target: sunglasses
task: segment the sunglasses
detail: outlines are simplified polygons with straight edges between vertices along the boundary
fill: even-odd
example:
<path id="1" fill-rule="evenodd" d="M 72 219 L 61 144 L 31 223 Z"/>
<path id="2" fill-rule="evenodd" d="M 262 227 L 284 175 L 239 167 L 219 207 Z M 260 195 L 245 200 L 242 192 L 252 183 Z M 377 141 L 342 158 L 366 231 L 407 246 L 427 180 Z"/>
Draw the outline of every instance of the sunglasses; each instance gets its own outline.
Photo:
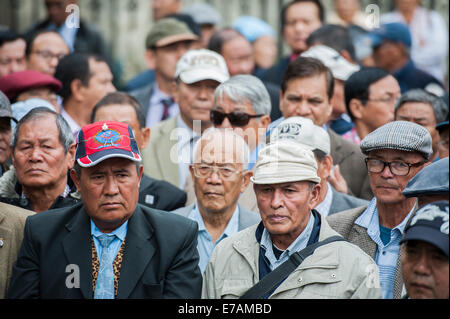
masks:
<path id="1" fill-rule="evenodd" d="M 213 110 L 210 114 L 210 118 L 212 123 L 216 126 L 220 126 L 226 117 L 229 121 L 232 126 L 241 127 L 246 126 L 252 118 L 256 118 L 264 116 L 264 114 L 251 115 L 243 112 L 234 112 L 226 113 L 215 110 Z"/>

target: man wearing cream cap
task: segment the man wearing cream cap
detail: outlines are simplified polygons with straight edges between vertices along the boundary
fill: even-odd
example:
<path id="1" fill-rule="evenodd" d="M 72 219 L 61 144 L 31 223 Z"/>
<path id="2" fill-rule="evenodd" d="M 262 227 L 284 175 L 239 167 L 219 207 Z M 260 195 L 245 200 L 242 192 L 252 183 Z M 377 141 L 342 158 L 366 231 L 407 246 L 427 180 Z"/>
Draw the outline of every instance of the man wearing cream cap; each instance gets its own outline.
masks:
<path id="1" fill-rule="evenodd" d="M 265 146 L 260 152 L 254 170 L 253 183 L 262 222 L 221 241 L 214 250 L 204 274 L 202 298 L 366 298 L 382 298 L 376 265 L 370 257 L 357 247 L 341 239 L 313 207 L 318 203 L 320 191 L 320 178 L 317 174 L 318 167 L 312 151 L 301 144 L 290 140 L 279 140 Z M 294 260 L 299 255 L 300 264 L 296 263 L 289 271 L 280 273 L 280 269 L 287 269 L 286 265 Z M 324 241 L 330 241 L 314 250 L 311 249 Z M 272 276 L 279 273 L 279 278 Z M 257 289 L 251 288 L 257 284 Z"/>

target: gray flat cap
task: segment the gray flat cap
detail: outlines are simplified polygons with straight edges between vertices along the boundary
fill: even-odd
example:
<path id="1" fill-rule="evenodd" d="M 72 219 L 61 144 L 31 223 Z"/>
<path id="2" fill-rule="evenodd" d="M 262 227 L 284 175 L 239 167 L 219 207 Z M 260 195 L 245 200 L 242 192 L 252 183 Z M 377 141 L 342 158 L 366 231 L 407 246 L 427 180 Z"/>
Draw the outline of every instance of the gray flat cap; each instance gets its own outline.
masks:
<path id="1" fill-rule="evenodd" d="M 183 10 L 184 13 L 190 15 L 196 23 L 200 25 L 207 24 L 218 25 L 221 21 L 221 16 L 219 12 L 214 7 L 207 3 L 201 2 L 199 3 L 195 3 L 190 5 Z"/>
<path id="2" fill-rule="evenodd" d="M 0 92 L 0 117 L 8 117 L 17 122 L 17 121 L 14 116 L 13 116 L 10 102 L 6 95 L 1 91 Z"/>
<path id="3" fill-rule="evenodd" d="M 428 195 L 434 195 L 449 194 L 449 158 L 447 157 L 431 164 L 425 167 L 418 172 L 408 183 L 406 187 L 402 193 L 406 197 L 414 197 Z"/>
<path id="4" fill-rule="evenodd" d="M 392 121 L 378 128 L 366 136 L 361 142 L 360 147 L 362 152 L 367 155 L 371 151 L 381 149 L 391 149 L 410 152 L 417 152 L 422 154 L 427 159 L 432 155 L 432 139 L 430 134 L 424 127 L 414 123 L 405 121 Z"/>

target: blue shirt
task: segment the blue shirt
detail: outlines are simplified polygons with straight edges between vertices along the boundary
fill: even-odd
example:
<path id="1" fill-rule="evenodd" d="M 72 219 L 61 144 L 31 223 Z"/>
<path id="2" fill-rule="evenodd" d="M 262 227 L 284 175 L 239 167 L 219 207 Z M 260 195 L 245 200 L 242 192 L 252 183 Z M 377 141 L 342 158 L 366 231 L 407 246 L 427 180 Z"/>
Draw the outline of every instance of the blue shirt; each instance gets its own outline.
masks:
<path id="1" fill-rule="evenodd" d="M 212 242 L 212 238 L 205 226 L 200 212 L 197 203 L 187 217 L 195 221 L 198 223 L 198 237 L 197 248 L 199 255 L 199 267 L 202 274 L 205 270 L 213 250 L 216 246 L 221 240 L 234 234 L 239 231 L 239 208 L 236 204 L 236 208 L 223 233 L 220 237 L 215 243 Z"/>
<path id="2" fill-rule="evenodd" d="M 377 251 L 374 259 L 379 269 L 379 275 L 383 299 L 392 299 L 393 297 L 394 281 L 400 245 L 400 241 L 403 235 L 406 224 L 415 208 L 412 209 L 401 223 L 391 230 L 389 243 L 384 244 L 381 238 L 379 218 L 376 202 L 376 198 L 373 198 L 368 205 L 367 209 L 356 219 L 355 224 L 359 225 L 367 229 L 368 236 L 377 244 Z"/>
<path id="3" fill-rule="evenodd" d="M 114 260 L 119 250 L 122 243 L 126 236 L 127 232 L 127 228 L 128 220 L 121 225 L 121 226 L 110 233 L 116 235 L 117 237 L 111 242 L 110 246 L 111 250 L 114 254 L 113 256 L 114 256 L 113 260 Z M 99 236 L 103 234 L 91 219 L 91 234 L 94 240 L 95 248 L 96 248 L 97 256 L 100 258 L 102 251 L 103 248 L 100 242 L 97 238 Z"/>
<path id="4" fill-rule="evenodd" d="M 312 213 L 310 213 L 310 217 L 307 225 L 301 233 L 291 244 L 287 249 L 282 252 L 278 259 L 276 257 L 273 251 L 271 238 L 269 232 L 264 228 L 261 239 L 260 245 L 265 251 L 265 257 L 267 258 L 271 270 L 275 269 L 288 259 L 291 255 L 303 249 L 307 246 L 309 240 L 313 229 L 315 219 Z"/>

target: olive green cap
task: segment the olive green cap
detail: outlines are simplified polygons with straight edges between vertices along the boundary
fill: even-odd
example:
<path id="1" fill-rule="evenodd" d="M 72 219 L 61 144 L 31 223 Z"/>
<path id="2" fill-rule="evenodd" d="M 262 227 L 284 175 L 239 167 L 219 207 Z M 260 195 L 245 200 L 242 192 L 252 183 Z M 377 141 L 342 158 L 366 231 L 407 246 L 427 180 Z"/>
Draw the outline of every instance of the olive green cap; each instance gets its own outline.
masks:
<path id="1" fill-rule="evenodd" d="M 178 20 L 174 18 L 164 18 L 157 21 L 153 26 L 151 30 L 146 39 L 146 48 L 148 49 L 166 46 L 176 42 L 191 40 L 198 40 L 198 36 L 193 33 L 185 23 Z"/>

